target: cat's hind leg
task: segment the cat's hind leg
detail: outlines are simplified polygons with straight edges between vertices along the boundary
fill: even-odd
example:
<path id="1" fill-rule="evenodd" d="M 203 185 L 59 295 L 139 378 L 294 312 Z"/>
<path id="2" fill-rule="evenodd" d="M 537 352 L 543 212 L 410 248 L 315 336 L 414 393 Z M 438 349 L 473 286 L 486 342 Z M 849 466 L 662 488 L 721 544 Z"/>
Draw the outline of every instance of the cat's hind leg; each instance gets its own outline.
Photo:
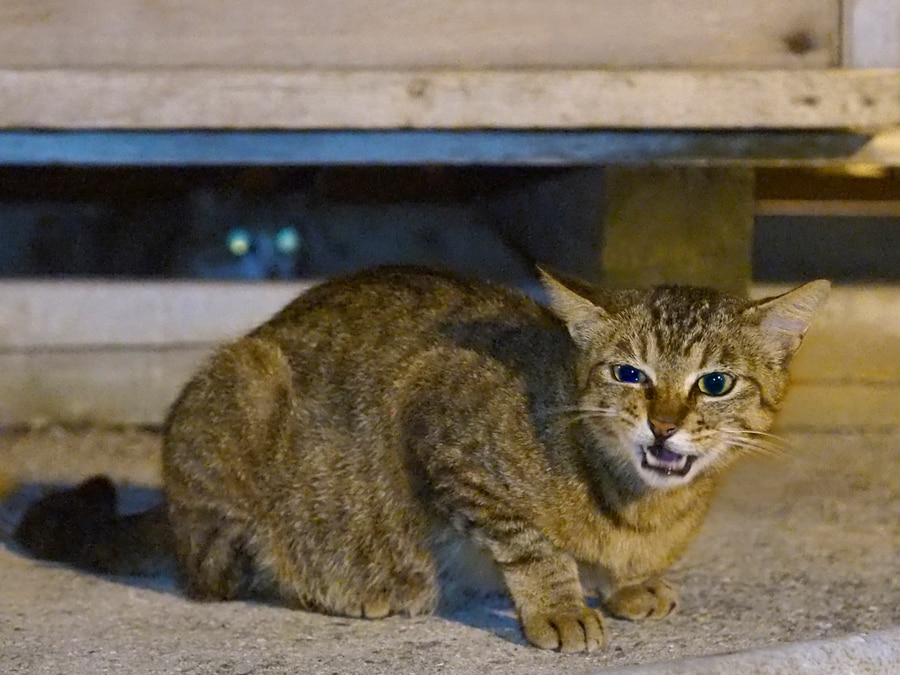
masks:
<path id="1" fill-rule="evenodd" d="M 326 504 L 322 512 L 289 522 L 282 519 L 270 523 L 265 545 L 260 547 L 262 568 L 273 570 L 281 599 L 289 604 L 329 614 L 374 619 L 396 614 L 415 615 L 434 611 L 439 594 L 435 567 L 424 533 L 417 531 L 415 520 L 406 510 L 398 509 L 396 513 L 379 512 L 371 505 L 372 514 L 331 512 Z M 333 499 L 332 506 L 340 510 L 341 501 Z"/>
<path id="2" fill-rule="evenodd" d="M 654 578 L 640 584 L 625 586 L 616 590 L 606 599 L 605 606 L 608 612 L 616 618 L 632 620 L 655 619 L 663 618 L 675 612 L 678 606 L 678 590 L 664 579 Z"/>
<path id="3" fill-rule="evenodd" d="M 192 598 L 204 600 L 229 600 L 248 596 L 261 589 L 253 556 L 249 550 L 245 523 L 230 522 L 217 513 L 194 510 L 187 513 L 179 513 L 177 509 L 173 509 L 170 516 L 178 523 L 177 534 L 179 567 L 187 594 Z"/>
<path id="4" fill-rule="evenodd" d="M 197 598 L 230 599 L 268 591 L 272 580 L 258 563 L 260 546 L 259 523 L 267 506 L 261 493 L 273 478 L 265 460 L 286 442 L 292 397 L 291 373 L 287 359 L 277 344 L 260 339 L 246 338 L 220 349 L 190 383 L 172 409 L 164 435 L 163 474 L 179 566 L 189 595 Z"/>

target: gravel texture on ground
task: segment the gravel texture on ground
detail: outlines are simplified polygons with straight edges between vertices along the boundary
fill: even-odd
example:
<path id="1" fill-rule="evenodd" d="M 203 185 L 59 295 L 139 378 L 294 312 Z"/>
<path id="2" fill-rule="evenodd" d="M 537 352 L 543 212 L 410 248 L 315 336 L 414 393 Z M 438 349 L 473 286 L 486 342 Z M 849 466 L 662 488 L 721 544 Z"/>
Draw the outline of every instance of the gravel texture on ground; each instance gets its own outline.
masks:
<path id="1" fill-rule="evenodd" d="M 595 673 L 606 669 L 900 628 L 900 428 L 839 433 L 789 431 L 784 458 L 748 460 L 731 474 L 698 539 L 670 577 L 682 586 L 682 610 L 671 618 L 649 623 L 608 622 L 609 645 L 602 653 L 564 656 L 527 647 L 508 604 L 480 605 L 449 615 L 367 621 L 325 616 L 248 602 L 196 603 L 183 597 L 173 579 L 105 578 L 30 559 L 5 539 L 0 549 L 0 672 L 33 674 L 160 673 L 232 674 L 247 673 Z M 138 508 L 158 498 L 159 435 L 145 429 L 53 428 L 0 434 L 0 471 L 9 491 L 0 519 L 7 533 L 26 504 L 48 485 L 72 482 L 101 471 L 124 483 L 123 500 L 128 508 Z"/>

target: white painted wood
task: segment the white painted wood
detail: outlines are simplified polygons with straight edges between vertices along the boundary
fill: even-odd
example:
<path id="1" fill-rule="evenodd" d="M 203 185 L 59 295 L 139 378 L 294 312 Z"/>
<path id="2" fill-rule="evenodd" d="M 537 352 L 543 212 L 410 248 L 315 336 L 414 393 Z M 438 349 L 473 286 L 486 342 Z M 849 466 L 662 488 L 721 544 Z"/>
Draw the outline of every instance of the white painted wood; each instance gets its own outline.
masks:
<path id="1" fill-rule="evenodd" d="M 843 30 L 842 63 L 845 67 L 868 68 L 900 68 L 900 3 L 896 0 L 843 0 Z"/>
<path id="2" fill-rule="evenodd" d="M 182 68 L 170 70 L 84 69 L 48 70 L 0 70 L 0 127 L 80 129 L 195 129 L 202 128 L 251 129 L 460 129 L 483 128 L 515 129 L 630 128 L 744 129 L 786 129 L 883 128 L 900 123 L 900 70 L 748 71 L 627 70 L 401 71 L 340 71 L 232 70 Z"/>
<path id="3" fill-rule="evenodd" d="M 271 314 L 292 297 L 295 289 L 283 285 L 129 284 L 97 284 L 93 297 L 67 288 L 63 283 L 0 283 L 0 425 L 53 421 L 158 424 L 182 386 L 216 341 L 234 338 Z M 838 287 L 808 335 L 792 369 L 794 385 L 781 418 L 782 427 L 817 425 L 822 428 L 881 425 L 900 422 L 900 289 L 887 286 Z M 787 291 L 784 286 L 754 287 L 755 298 Z M 27 329 L 14 324 L 32 323 Z"/>
<path id="4" fill-rule="evenodd" d="M 203 282 L 17 281 L 0 282 L 0 352 L 91 350 L 136 347 L 156 348 L 164 346 L 214 343 L 236 337 L 268 318 L 308 287 L 308 283 L 278 282 L 254 283 Z"/>
<path id="5" fill-rule="evenodd" d="M 271 0 L 261 3 L 233 0 L 0 0 L 0 64 L 24 68 L 89 67 L 159 67 L 206 66 L 226 68 L 440 68 L 713 66 L 718 67 L 824 67 L 836 64 L 839 57 L 839 0 L 679 0 L 553 0 Z"/>
<path id="6" fill-rule="evenodd" d="M 0 353 L 0 426 L 37 425 L 54 422 L 79 423 L 156 425 L 161 424 L 169 407 L 186 381 L 211 350 L 211 346 L 184 346 L 169 349 L 135 348 L 93 350 L 12 352 Z"/>

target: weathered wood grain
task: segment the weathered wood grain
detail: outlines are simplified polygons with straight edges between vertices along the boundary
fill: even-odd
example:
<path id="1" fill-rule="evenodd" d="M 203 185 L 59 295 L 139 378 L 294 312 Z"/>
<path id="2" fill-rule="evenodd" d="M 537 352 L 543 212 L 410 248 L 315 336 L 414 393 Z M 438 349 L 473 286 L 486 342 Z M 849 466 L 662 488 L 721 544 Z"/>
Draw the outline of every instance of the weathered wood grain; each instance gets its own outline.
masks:
<path id="1" fill-rule="evenodd" d="M 168 281 L 164 282 L 56 281 L 5 281 L 0 282 L 0 353 L 135 348 L 153 349 L 170 346 L 213 343 L 236 337 L 265 320 L 311 285 L 304 282 L 269 282 L 261 283 Z"/>
<path id="2" fill-rule="evenodd" d="M 900 70 L 744 71 L 699 70 L 613 71 L 584 70 L 448 71 L 276 71 L 182 68 L 167 70 L 100 69 L 0 70 L 0 128 L 113 129 L 575 129 L 606 128 L 645 129 L 789 129 L 882 128 L 900 124 Z"/>
<path id="3" fill-rule="evenodd" d="M 900 4 L 895 0 L 843 0 L 842 5 L 843 17 L 842 64 L 846 67 L 873 68 L 900 68 Z"/>
<path id="4" fill-rule="evenodd" d="M 20 68 L 88 67 L 163 68 L 202 66 L 225 68 L 359 68 L 679 67 L 690 66 L 807 68 L 838 65 L 840 45 L 840 0 L 685 0 L 675 3 L 665 0 L 373 0 L 268 0 L 262 4 L 237 0 L 1 0 L 0 5 L 0 64 Z"/>

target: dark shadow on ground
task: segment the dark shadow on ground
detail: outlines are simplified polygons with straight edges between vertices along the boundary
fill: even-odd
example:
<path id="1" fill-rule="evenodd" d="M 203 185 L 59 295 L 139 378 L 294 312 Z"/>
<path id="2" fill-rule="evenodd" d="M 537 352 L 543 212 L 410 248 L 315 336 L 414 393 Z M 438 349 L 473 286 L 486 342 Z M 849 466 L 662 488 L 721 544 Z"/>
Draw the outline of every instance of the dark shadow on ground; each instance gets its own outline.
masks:
<path id="1" fill-rule="evenodd" d="M 478 596 L 455 603 L 452 608 L 441 608 L 434 614 L 443 619 L 485 631 L 517 645 L 527 644 L 522 635 L 512 602 L 507 595 L 497 594 L 488 597 Z M 13 534 L 29 507 L 48 495 L 76 488 L 80 483 L 41 483 L 34 482 L 20 484 L 0 505 L 0 545 L 16 555 L 32 559 L 47 567 L 77 569 L 71 563 L 39 559 L 14 539 Z M 164 594 L 187 598 L 175 573 L 164 573 L 141 576 L 126 576 L 105 574 L 77 567 L 79 573 L 136 588 L 146 589 Z M 120 483 L 116 486 L 116 506 L 119 513 L 124 515 L 138 513 L 157 506 L 165 497 L 159 487 L 130 483 Z M 276 600 L 253 598 L 238 601 L 280 607 L 285 606 Z"/>

